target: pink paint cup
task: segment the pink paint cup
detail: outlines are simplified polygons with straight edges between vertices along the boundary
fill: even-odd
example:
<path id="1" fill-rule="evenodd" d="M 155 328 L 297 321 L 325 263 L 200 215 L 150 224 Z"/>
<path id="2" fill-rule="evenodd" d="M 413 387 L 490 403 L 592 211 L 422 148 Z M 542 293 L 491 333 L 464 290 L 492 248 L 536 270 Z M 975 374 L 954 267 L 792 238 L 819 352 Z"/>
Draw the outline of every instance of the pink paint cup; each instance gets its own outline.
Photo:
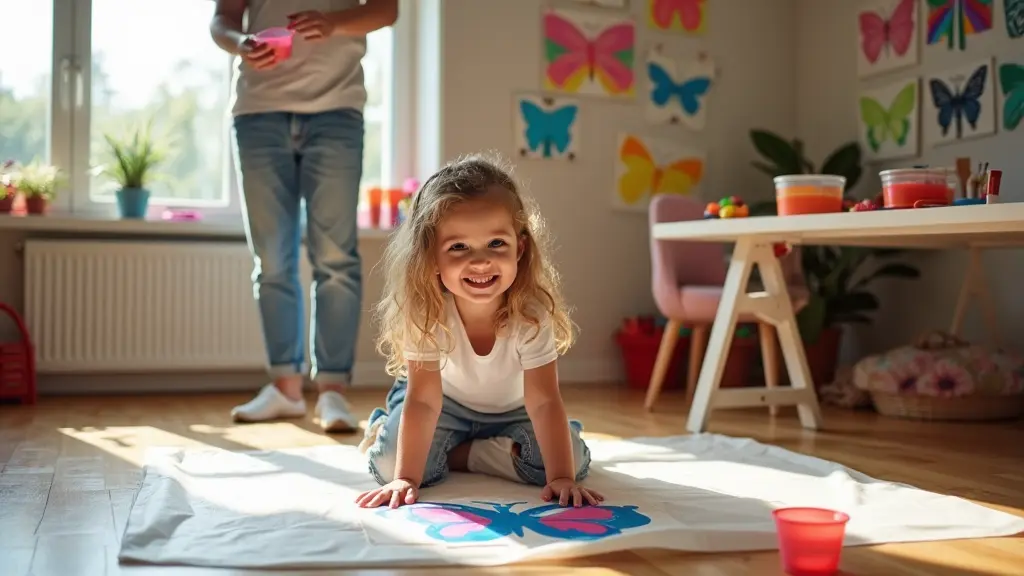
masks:
<path id="1" fill-rule="evenodd" d="M 827 576 L 837 573 L 844 539 L 846 523 L 850 520 L 846 513 L 826 509 L 793 507 L 774 510 L 773 515 L 777 530 L 782 566 L 785 572 L 793 576 Z"/>
<path id="2" fill-rule="evenodd" d="M 284 27 L 272 27 L 255 34 L 255 39 L 259 42 L 264 43 L 271 47 L 274 52 L 276 62 L 281 62 L 290 58 L 292 51 L 294 32 Z"/>

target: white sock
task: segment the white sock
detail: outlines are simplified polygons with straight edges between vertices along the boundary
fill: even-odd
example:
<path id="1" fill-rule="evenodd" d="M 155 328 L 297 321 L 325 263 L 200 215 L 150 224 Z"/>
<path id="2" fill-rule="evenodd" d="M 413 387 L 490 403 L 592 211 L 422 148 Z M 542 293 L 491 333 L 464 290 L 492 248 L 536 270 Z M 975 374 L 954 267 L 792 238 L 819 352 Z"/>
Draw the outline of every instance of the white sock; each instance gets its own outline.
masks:
<path id="1" fill-rule="evenodd" d="M 472 440 L 468 457 L 467 467 L 470 472 L 490 475 L 520 483 L 523 482 L 515 468 L 512 457 L 513 439 L 505 437 L 495 437 L 487 439 Z"/>

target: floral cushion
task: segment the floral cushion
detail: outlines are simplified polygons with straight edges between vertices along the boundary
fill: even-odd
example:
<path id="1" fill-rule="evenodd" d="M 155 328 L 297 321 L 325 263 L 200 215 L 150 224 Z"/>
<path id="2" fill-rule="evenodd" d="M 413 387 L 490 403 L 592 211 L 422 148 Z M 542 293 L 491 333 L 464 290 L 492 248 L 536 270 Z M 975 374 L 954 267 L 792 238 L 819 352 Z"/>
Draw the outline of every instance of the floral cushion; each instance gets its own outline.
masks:
<path id="1" fill-rule="evenodd" d="M 958 397 L 972 395 L 1014 395 L 1024 393 L 1024 361 L 1018 356 L 1003 352 L 993 352 L 979 346 L 964 343 L 948 347 L 908 346 L 895 349 L 883 354 L 867 357 L 856 364 L 854 371 L 854 383 L 857 388 L 870 392 L 878 392 L 892 394 L 910 394 L 935 397 Z"/>

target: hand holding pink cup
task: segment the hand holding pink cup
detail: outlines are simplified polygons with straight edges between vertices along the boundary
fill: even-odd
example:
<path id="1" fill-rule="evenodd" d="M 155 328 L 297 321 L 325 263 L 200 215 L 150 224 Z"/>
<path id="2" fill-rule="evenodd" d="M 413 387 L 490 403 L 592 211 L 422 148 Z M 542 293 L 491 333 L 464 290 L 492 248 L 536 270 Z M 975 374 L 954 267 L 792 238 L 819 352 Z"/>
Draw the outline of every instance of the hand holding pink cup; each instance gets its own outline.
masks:
<path id="1" fill-rule="evenodd" d="M 292 51 L 294 32 L 284 27 L 272 27 L 257 33 L 254 37 L 255 40 L 268 46 L 273 50 L 275 58 L 275 62 L 279 63 L 290 58 Z"/>

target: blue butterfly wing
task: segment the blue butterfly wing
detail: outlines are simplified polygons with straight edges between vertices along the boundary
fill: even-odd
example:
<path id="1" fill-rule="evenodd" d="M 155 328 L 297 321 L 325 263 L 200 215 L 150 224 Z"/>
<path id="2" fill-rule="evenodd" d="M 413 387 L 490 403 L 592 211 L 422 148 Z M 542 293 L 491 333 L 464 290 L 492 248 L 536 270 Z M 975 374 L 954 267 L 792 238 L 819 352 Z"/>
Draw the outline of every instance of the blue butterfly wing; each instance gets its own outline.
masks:
<path id="1" fill-rule="evenodd" d="M 626 530 L 641 527 L 650 523 L 652 519 L 637 511 L 637 506 L 585 506 L 580 508 L 563 507 L 553 503 L 532 508 L 518 513 L 521 524 L 531 530 L 549 538 L 567 540 L 595 540 L 620 534 Z"/>
<path id="2" fill-rule="evenodd" d="M 576 119 L 578 112 L 578 106 L 574 105 L 568 105 L 551 112 L 546 115 L 545 120 L 547 124 L 547 133 L 553 144 L 560 153 L 565 153 L 572 141 L 571 128 Z"/>
<path id="3" fill-rule="evenodd" d="M 648 76 L 652 83 L 651 100 L 659 107 L 665 106 L 675 91 L 676 86 L 672 78 L 662 66 L 651 61 L 648 65 Z"/>
<path id="4" fill-rule="evenodd" d="M 704 76 L 698 76 L 684 82 L 679 88 L 680 99 L 684 110 L 687 114 L 692 115 L 696 114 L 700 107 L 700 98 L 707 93 L 711 86 L 711 78 Z"/>
<path id="5" fill-rule="evenodd" d="M 490 509 L 462 504 L 434 502 L 420 502 L 398 509 L 405 511 L 406 517 L 418 523 L 427 525 L 426 534 L 431 538 L 449 543 L 486 542 L 516 534 L 522 535 L 521 527 L 515 514 L 499 509 Z"/>
<path id="6" fill-rule="evenodd" d="M 541 147 L 546 138 L 546 131 L 547 127 L 546 118 L 547 114 L 544 110 L 532 102 L 525 100 L 520 102 L 520 112 L 527 126 L 524 135 L 531 151 L 535 151 Z"/>
<path id="7" fill-rule="evenodd" d="M 939 79 L 930 79 L 929 85 L 933 103 L 938 110 L 938 122 L 942 129 L 943 135 L 946 135 L 951 124 L 954 114 L 959 115 L 961 103 L 954 95 L 947 85 Z"/>
<path id="8" fill-rule="evenodd" d="M 988 66 L 983 65 L 974 71 L 959 96 L 962 102 L 963 112 L 972 128 L 976 128 L 977 122 L 983 109 L 980 100 L 984 93 L 988 70 Z"/>

